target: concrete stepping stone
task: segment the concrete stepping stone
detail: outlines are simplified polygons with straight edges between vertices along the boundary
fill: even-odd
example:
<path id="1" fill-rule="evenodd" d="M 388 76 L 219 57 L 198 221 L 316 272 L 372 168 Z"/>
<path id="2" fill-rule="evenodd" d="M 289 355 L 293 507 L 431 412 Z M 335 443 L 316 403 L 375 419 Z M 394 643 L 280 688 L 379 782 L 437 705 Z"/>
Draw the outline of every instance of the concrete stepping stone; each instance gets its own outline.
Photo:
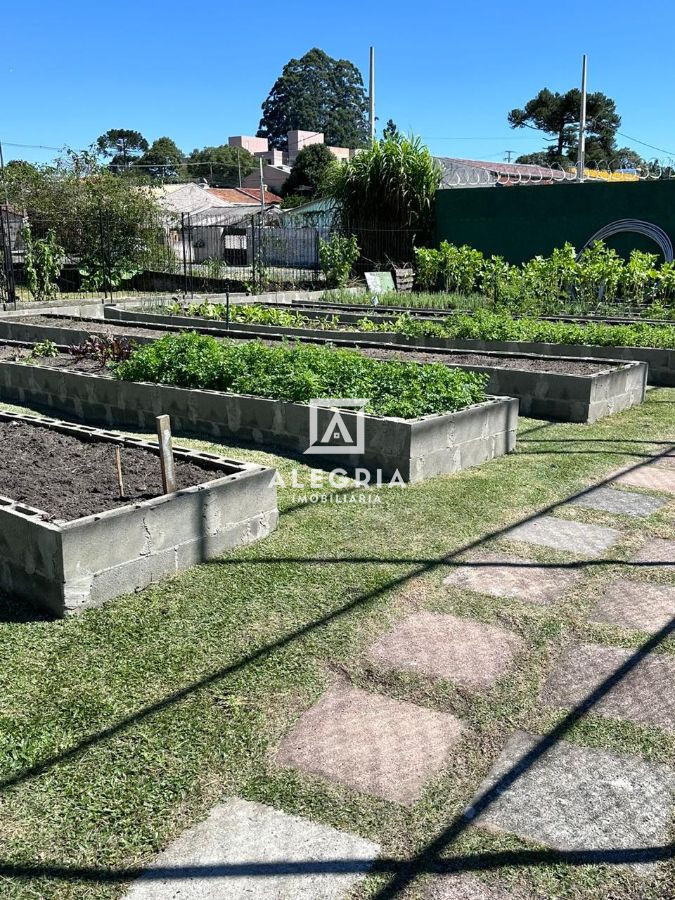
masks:
<path id="1" fill-rule="evenodd" d="M 367 655 L 369 660 L 391 669 L 402 669 L 452 681 L 461 686 L 478 689 L 488 688 L 506 673 L 512 665 L 514 656 L 524 650 L 525 644 L 519 636 L 505 629 L 443 614 L 422 611 L 407 618 L 375 642 L 369 649 Z"/>
<path id="2" fill-rule="evenodd" d="M 635 667 L 622 677 L 589 709 L 587 713 L 610 718 L 629 720 L 637 724 L 675 731 L 675 655 L 653 653 L 639 661 Z M 542 702 L 552 706 L 570 708 L 578 706 L 597 688 L 619 671 L 624 664 L 635 657 L 636 650 L 587 644 L 574 644 L 565 651 L 543 688 L 540 698 Z"/>
<path id="3" fill-rule="evenodd" d="M 457 566 L 444 580 L 444 584 L 500 598 L 512 598 L 532 603 L 547 605 L 556 600 L 581 577 L 581 573 L 573 569 L 540 564 L 535 561 L 499 553 L 486 553 Z"/>
<path id="4" fill-rule="evenodd" d="M 591 621 L 612 624 L 623 628 L 640 630 L 651 634 L 663 630 L 675 617 L 675 586 L 660 585 L 626 579 L 614 579 L 606 585 L 601 599 L 594 608 L 590 616 Z"/>
<path id="5" fill-rule="evenodd" d="M 508 832 L 562 851 L 592 851 L 653 848 L 668 845 L 673 802 L 675 798 L 675 772 L 663 765 L 646 762 L 638 758 L 582 747 L 561 740 L 528 768 L 474 820 L 477 824 L 504 832 Z M 480 787 L 477 796 L 494 787 L 542 739 L 520 731 L 513 734 L 489 775 Z"/>
<path id="6" fill-rule="evenodd" d="M 184 832 L 153 862 L 125 895 L 126 900 L 240 900 L 245 897 L 268 900 L 339 900 L 349 894 L 354 886 L 365 877 L 379 853 L 378 845 L 359 837 L 282 812 L 261 804 L 238 799 L 233 799 L 214 808 L 207 819 Z"/>
<path id="7" fill-rule="evenodd" d="M 521 892 L 515 893 L 493 884 L 495 875 L 488 876 L 489 880 L 480 879 L 475 876 L 462 873 L 442 876 L 430 883 L 423 896 L 425 900 L 526 900 Z"/>
<path id="8" fill-rule="evenodd" d="M 646 563 L 653 563 L 654 567 L 661 566 L 668 567 L 675 566 L 675 540 L 670 540 L 657 538 L 649 541 L 633 556 L 632 561 Z"/>
<path id="9" fill-rule="evenodd" d="M 675 495 L 675 468 L 668 466 L 662 466 L 654 464 L 649 464 L 622 474 L 615 479 L 615 483 L 630 485 L 637 487 L 663 492 Z"/>
<path id="10" fill-rule="evenodd" d="M 278 763 L 346 785 L 356 790 L 409 806 L 419 799 L 425 782 L 444 768 L 450 750 L 459 740 L 466 727 L 456 717 L 338 683 L 331 687 L 312 708 L 307 711 L 283 741 L 276 757 Z"/>
<path id="11" fill-rule="evenodd" d="M 649 516 L 665 505 L 669 501 L 634 492 L 616 490 L 609 487 L 600 487 L 573 500 L 569 501 L 569 505 L 598 510 L 640 518 Z"/>
<path id="12" fill-rule="evenodd" d="M 545 515 L 513 528 L 505 534 L 505 538 L 548 547 L 581 555 L 585 557 L 598 555 L 609 548 L 621 538 L 621 533 L 616 529 L 573 521 Z"/>

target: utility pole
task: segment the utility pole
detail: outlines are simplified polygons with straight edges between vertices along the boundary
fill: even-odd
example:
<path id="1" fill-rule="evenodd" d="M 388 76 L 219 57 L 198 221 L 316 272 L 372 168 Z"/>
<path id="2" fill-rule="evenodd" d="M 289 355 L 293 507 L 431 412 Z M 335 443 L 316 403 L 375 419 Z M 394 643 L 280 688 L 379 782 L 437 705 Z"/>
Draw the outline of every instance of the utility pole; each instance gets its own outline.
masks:
<path id="1" fill-rule="evenodd" d="M 587 93 L 587 55 L 584 53 L 582 60 L 581 104 L 578 147 L 577 170 L 577 181 L 584 182 L 585 160 L 586 113 Z"/>
<path id="2" fill-rule="evenodd" d="M 263 170 L 263 161 L 262 157 L 259 157 L 260 188 L 261 216 L 261 224 L 265 223 L 264 222 L 265 204 L 265 190 L 263 178 L 264 177 Z"/>
<path id="3" fill-rule="evenodd" d="M 238 173 L 238 185 L 240 189 L 242 186 L 241 167 L 240 148 L 237 148 Z"/>
<path id="4" fill-rule="evenodd" d="M 370 139 L 372 145 L 375 141 L 375 49 L 372 45 L 370 48 L 369 75 L 369 121 Z"/>
<path id="5" fill-rule="evenodd" d="M 504 152 L 506 156 L 505 162 L 509 163 L 511 162 L 511 158 L 515 151 L 511 150 L 505 150 Z"/>

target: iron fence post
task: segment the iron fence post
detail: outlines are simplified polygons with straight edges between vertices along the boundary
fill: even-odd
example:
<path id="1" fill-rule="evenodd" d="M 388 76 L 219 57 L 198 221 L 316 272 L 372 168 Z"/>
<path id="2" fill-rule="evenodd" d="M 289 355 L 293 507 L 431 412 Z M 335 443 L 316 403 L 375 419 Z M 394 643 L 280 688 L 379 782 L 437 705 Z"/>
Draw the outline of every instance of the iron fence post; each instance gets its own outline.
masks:
<path id="1" fill-rule="evenodd" d="M 182 248 L 183 264 L 184 286 L 183 294 L 186 299 L 187 296 L 187 263 L 186 250 L 185 227 L 185 213 L 181 213 L 181 232 Z"/>
<path id="2" fill-rule="evenodd" d="M 99 203 L 99 234 L 101 258 L 102 284 L 105 301 L 107 298 L 106 267 L 106 256 L 104 236 L 104 227 L 102 206 Z"/>

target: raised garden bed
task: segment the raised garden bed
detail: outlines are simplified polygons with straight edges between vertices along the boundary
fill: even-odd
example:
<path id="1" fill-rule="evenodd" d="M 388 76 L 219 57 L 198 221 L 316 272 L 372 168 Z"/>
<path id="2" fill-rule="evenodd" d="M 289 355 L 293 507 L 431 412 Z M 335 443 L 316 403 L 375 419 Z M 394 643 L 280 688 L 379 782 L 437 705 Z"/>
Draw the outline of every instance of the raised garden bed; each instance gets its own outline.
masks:
<path id="1" fill-rule="evenodd" d="M 469 355 L 437 345 L 443 352 L 429 357 L 430 339 L 407 339 L 391 333 L 335 332 L 267 326 L 233 326 L 231 330 L 218 329 L 217 323 L 194 317 L 153 316 L 149 327 L 177 327 L 177 321 L 185 322 L 185 326 L 223 336 L 274 337 L 290 336 L 303 340 L 330 342 L 338 346 L 349 346 L 370 353 L 372 349 L 382 348 L 376 355 L 381 358 L 390 358 L 397 346 L 406 347 L 410 358 L 423 362 L 436 361 L 489 375 L 488 389 L 492 394 L 519 398 L 521 414 L 563 421 L 591 422 L 643 402 L 648 373 L 645 361 L 615 359 L 599 362 L 595 355 L 570 354 L 567 358 L 561 353 L 538 354 L 526 351 L 516 345 L 508 352 L 496 352 L 489 347 L 481 348 L 482 352 Z M 116 310 L 115 322 L 128 322 L 138 325 L 143 319 L 127 310 Z M 106 316 L 115 308 L 106 306 Z M 665 353 L 674 351 L 652 351 Z"/>
<path id="2" fill-rule="evenodd" d="M 44 607 L 59 616 L 67 616 L 144 586 L 161 578 L 267 536 L 275 529 L 278 516 L 273 469 L 229 460 L 211 454 L 174 449 L 178 491 L 162 495 L 157 444 L 85 426 L 72 425 L 52 419 L 0 412 L 0 434 L 4 460 L 0 483 L 0 588 Z M 125 483 L 125 500 L 117 496 L 113 447 L 120 447 Z"/>
<path id="3" fill-rule="evenodd" d="M 310 407 L 305 404 L 285 402 L 247 395 L 117 380 L 102 372 L 78 372 L 54 365 L 52 360 L 41 360 L 39 365 L 0 359 L 0 397 L 6 401 L 32 405 L 81 421 L 104 424 L 109 427 L 126 426 L 152 429 L 156 415 L 169 414 L 175 431 L 287 449 L 295 455 L 304 454 L 310 446 Z M 510 452 L 515 448 L 518 411 L 518 400 L 493 396 L 485 402 L 451 413 L 407 419 L 365 415 L 364 420 L 364 453 L 331 452 L 315 456 L 304 456 L 304 460 L 318 466 L 330 462 L 351 471 L 364 467 L 374 483 L 378 468 L 387 480 L 398 472 L 403 481 L 418 482 L 437 475 L 452 473 Z M 317 410 L 317 432 L 323 434 L 333 418 L 330 409 Z M 343 417 L 350 431 L 355 431 L 356 413 L 344 412 Z"/>
<path id="4" fill-rule="evenodd" d="M 357 342 L 364 341 L 427 348 L 534 354 L 540 356 L 559 356 L 645 362 L 649 365 L 648 383 L 664 386 L 675 386 L 675 348 L 555 343 L 519 340 L 505 341 L 419 336 L 412 337 L 392 331 L 352 331 L 255 325 L 247 324 L 231 324 L 229 332 L 260 335 L 281 334 L 299 338 L 313 338 L 323 340 Z M 202 328 L 205 320 L 199 317 L 150 315 L 129 310 L 105 307 L 105 316 L 111 320 L 179 325 L 186 328 Z"/>

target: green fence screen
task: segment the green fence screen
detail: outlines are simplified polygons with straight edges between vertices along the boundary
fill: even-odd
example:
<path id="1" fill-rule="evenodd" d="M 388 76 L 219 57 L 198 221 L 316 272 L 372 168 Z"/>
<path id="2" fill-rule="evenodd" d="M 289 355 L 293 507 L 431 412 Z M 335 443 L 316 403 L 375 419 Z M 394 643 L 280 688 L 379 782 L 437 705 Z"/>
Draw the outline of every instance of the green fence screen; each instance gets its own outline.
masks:
<path id="1" fill-rule="evenodd" d="M 660 226 L 675 246 L 675 179 L 670 180 L 608 183 L 574 183 L 547 185 L 502 186 L 482 188 L 457 188 L 438 190 L 436 197 L 436 243 L 446 240 L 457 245 L 467 244 L 489 254 L 501 255 L 510 262 L 519 263 L 538 255 L 549 255 L 553 249 L 568 241 L 579 249 L 602 227 L 620 219 L 636 219 Z M 625 257 L 634 248 L 659 253 L 657 245 L 645 237 L 632 234 L 620 234 L 606 241 Z"/>

